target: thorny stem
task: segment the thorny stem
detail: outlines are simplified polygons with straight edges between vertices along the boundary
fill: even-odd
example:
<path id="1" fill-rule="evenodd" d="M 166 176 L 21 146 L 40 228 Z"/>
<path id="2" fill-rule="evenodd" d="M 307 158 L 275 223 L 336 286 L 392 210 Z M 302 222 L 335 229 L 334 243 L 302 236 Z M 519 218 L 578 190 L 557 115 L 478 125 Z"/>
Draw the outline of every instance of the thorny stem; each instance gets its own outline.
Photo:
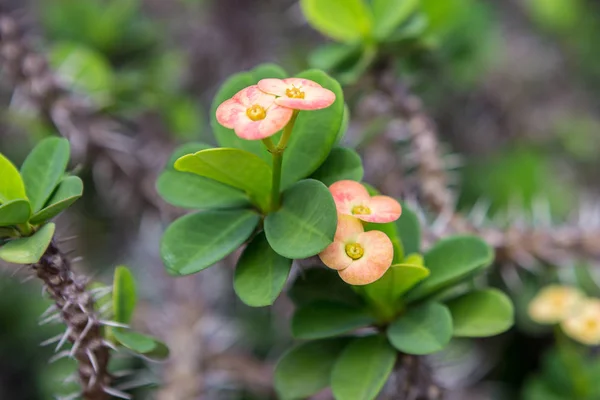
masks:
<path id="1" fill-rule="evenodd" d="M 264 139 L 263 142 L 273 157 L 272 179 L 270 211 L 276 211 L 280 206 L 280 190 L 283 154 L 287 146 L 287 144 L 291 136 L 298 113 L 298 111 L 294 110 L 292 117 L 284 129 L 281 137 L 276 147 L 273 147 L 273 143 L 270 138 Z"/>

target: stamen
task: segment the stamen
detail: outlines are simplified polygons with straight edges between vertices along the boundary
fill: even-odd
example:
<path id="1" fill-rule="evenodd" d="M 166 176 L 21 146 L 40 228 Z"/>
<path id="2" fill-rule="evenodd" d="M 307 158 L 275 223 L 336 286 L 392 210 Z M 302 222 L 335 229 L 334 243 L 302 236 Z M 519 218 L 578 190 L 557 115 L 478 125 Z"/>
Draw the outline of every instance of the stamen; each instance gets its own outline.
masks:
<path id="1" fill-rule="evenodd" d="M 364 254 L 364 248 L 358 243 L 347 243 L 345 247 L 345 251 L 348 256 L 354 260 L 360 259 Z"/>
<path id="2" fill-rule="evenodd" d="M 257 121 L 262 120 L 266 118 L 266 109 L 261 106 L 257 104 L 256 104 L 251 107 L 247 109 L 246 113 L 249 118 L 253 121 Z"/>
<path id="3" fill-rule="evenodd" d="M 286 96 L 290 98 L 304 99 L 305 97 L 305 93 L 298 88 L 294 87 L 286 89 Z"/>
<path id="4" fill-rule="evenodd" d="M 352 212 L 353 215 L 370 215 L 371 213 L 371 211 L 369 207 L 362 205 L 358 205 L 353 207 L 351 212 Z"/>

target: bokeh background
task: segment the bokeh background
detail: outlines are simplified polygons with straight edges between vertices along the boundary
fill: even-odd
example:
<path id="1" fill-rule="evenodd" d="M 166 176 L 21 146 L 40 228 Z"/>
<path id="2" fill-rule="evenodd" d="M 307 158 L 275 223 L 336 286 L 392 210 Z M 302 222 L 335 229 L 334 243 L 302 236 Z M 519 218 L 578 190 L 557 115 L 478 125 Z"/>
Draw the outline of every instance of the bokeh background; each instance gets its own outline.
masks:
<path id="1" fill-rule="evenodd" d="M 65 105 L 65 112 L 76 112 L 78 125 L 67 130 L 73 147 L 73 167 L 86 182 L 84 198 L 57 221 L 61 238 L 76 236 L 62 245 L 77 258 L 77 271 L 109 283 L 115 265 L 128 265 L 137 277 L 141 299 L 135 324 L 170 344 L 173 356 L 167 364 L 149 364 L 125 358 L 116 361 L 135 372 L 132 379 L 144 386 L 135 392 L 135 399 L 183 400 L 202 399 L 274 399 L 271 370 L 278 357 L 292 342 L 287 326 L 292 307 L 285 295 L 269 309 L 250 309 L 237 300 L 231 286 L 235 255 L 198 275 L 176 279 L 166 276 L 157 250 L 163 228 L 182 211 L 167 206 L 154 192 L 154 180 L 175 146 L 190 140 L 214 143 L 208 121 L 212 96 L 229 75 L 267 61 L 281 64 L 292 74 L 311 66 L 311 53 L 327 40 L 307 24 L 296 0 L 0 0 L 0 10 L 18 22 L 22 34 L 16 42 L 47 58 L 55 79 L 77 99 L 75 105 Z M 415 44 L 416 49 L 401 57 L 396 78 L 423 100 L 426 112 L 435 120 L 458 210 L 487 224 L 536 226 L 549 235 L 560 228 L 600 230 L 598 203 L 600 160 L 600 3 L 592 0 L 422 0 L 422 9 L 434 34 Z M 497 264 L 490 279 L 513 297 L 518 311 L 516 328 L 499 337 L 477 341 L 457 341 L 448 353 L 432 358 L 433 372 L 452 399 L 570 400 L 569 384 L 555 358 L 552 334 L 529 321 L 523 310 L 538 288 L 554 280 L 583 286 L 589 295 L 600 295 L 598 268 L 593 259 L 575 254 L 555 261 Z M 48 365 L 53 350 L 38 344 L 60 331 L 60 326 L 38 326 L 38 318 L 50 303 L 40 295 L 41 285 L 13 266 L 3 265 L 0 270 L 0 400 L 45 400 L 69 391 L 62 382 L 74 368 L 67 360 Z M 397 123 L 399 119 L 365 77 L 345 86 L 352 118 L 345 143 L 358 149 L 364 159 L 367 181 L 395 196 L 412 197 L 419 178 L 414 172 L 415 159 Z M 33 102 L 18 88 L 25 83 L 11 78 L 10 58 L 6 56 L 0 70 L 0 151 L 19 164 L 38 139 L 66 130 L 47 117 L 53 100 L 46 92 Z M 48 78 L 33 66 L 27 78 L 40 85 Z M 578 360 L 585 368 L 600 370 L 591 350 L 589 358 Z M 381 398 L 397 399 L 390 390 Z M 331 399 L 325 392 L 315 399 Z"/>

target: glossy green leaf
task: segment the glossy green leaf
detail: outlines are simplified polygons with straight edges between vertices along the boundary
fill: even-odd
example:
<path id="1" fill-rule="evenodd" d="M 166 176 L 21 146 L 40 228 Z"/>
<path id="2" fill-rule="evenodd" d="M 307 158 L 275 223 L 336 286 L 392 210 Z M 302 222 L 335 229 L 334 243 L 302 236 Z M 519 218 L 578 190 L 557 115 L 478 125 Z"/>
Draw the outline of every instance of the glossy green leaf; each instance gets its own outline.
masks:
<path id="1" fill-rule="evenodd" d="M 319 300 L 332 301 L 338 303 L 342 303 L 354 306 L 360 306 L 364 305 L 363 301 L 351 287 L 351 286 L 342 281 L 337 272 L 327 268 L 319 267 L 304 269 L 294 282 L 292 286 L 287 292 L 288 295 L 297 307 L 299 307 Z"/>
<path id="2" fill-rule="evenodd" d="M 419 219 L 415 212 L 410 209 L 405 203 L 402 203 L 402 213 L 400 217 L 396 222 L 396 228 L 404 249 L 405 254 L 416 253 L 420 253 L 421 241 L 421 229 Z"/>
<path id="3" fill-rule="evenodd" d="M 161 242 L 161 256 L 167 268 L 168 272 L 174 275 L 187 275 L 200 271 L 212 265 L 235 250 L 252 234 L 260 219 L 259 215 L 249 210 L 216 210 L 199 212 L 179 218 L 166 229 Z"/>
<path id="4" fill-rule="evenodd" d="M 331 385 L 335 400 L 372 400 L 376 398 L 390 376 L 396 361 L 397 353 L 384 336 L 377 335 L 358 338 L 346 347 L 335 363 L 331 376 Z"/>
<path id="5" fill-rule="evenodd" d="M 0 153 L 0 204 L 8 202 L 17 199 L 27 199 L 24 184 L 17 168 L 5 156 Z"/>
<path id="6" fill-rule="evenodd" d="M 430 354 L 442 350 L 451 340 L 453 328 L 452 318 L 448 308 L 443 305 L 436 303 L 427 303 L 421 306 L 410 308 L 407 312 L 396 319 L 389 327 L 387 333 L 389 340 L 396 349 L 405 353 L 417 355 L 421 355 Z"/>
<path id="7" fill-rule="evenodd" d="M 342 116 L 342 122 L 338 131 L 335 142 L 336 145 L 340 143 L 344 138 L 348 130 L 350 122 L 350 110 L 348 104 L 344 104 L 344 108 Z M 363 174 L 361 174 L 361 180 L 364 173 L 364 168 L 363 170 Z M 363 168 L 362 165 L 362 159 L 361 162 L 361 169 Z"/>
<path id="8" fill-rule="evenodd" d="M 459 337 L 485 337 L 499 334 L 509 329 L 514 324 L 514 310 L 511 300 L 502 292 L 496 289 L 488 289 L 486 290 L 474 291 L 450 301 L 447 305 L 451 313 L 454 325 L 454 336 Z"/>
<path id="9" fill-rule="evenodd" d="M 260 157 L 246 151 L 232 148 L 217 148 L 204 150 L 181 157 L 174 164 L 176 170 L 196 174 L 242 190 L 250 195 L 251 199 L 263 210 L 267 210 L 269 206 L 269 200 L 271 185 L 271 168 Z"/>
<path id="10" fill-rule="evenodd" d="M 123 346 L 136 353 L 151 359 L 160 360 L 167 358 L 169 354 L 169 350 L 167 346 L 153 337 L 136 332 L 126 330 L 121 328 L 117 328 L 112 330 L 115 339 Z"/>
<path id="11" fill-rule="evenodd" d="M 189 143 L 176 148 L 165 169 L 158 178 L 156 185 L 157 190 L 161 197 L 168 203 L 182 208 L 201 209 L 217 209 L 240 208 L 251 204 L 248 196 L 242 191 L 217 181 L 190 173 L 175 170 L 174 164 L 177 159 L 187 154 L 192 154 L 212 147 L 203 143 Z"/>
<path id="12" fill-rule="evenodd" d="M 478 237 L 465 235 L 466 236 L 456 236 L 441 240 L 434 245 L 425 255 L 424 260 L 425 264 L 431 273 L 428 279 L 424 281 L 413 291 L 409 295 L 409 300 L 413 300 L 425 297 L 439 290 L 452 285 L 467 277 L 482 268 L 490 265 L 493 260 L 494 254 L 493 249 L 484 241 Z"/>
<path id="13" fill-rule="evenodd" d="M 68 139 L 52 137 L 43 140 L 33 149 L 24 162 L 21 168 L 21 175 L 25 185 L 26 192 L 32 208 L 32 212 L 37 213 L 44 206 L 59 183 L 62 179 L 69 160 L 70 149 Z"/>
<path id="14" fill-rule="evenodd" d="M 340 180 L 345 180 L 361 181 L 363 177 L 364 171 L 360 156 L 352 149 L 339 147 L 341 148 L 334 148 L 323 164 L 312 174 L 311 178 L 321 181 L 327 186 L 328 186 Z"/>
<path id="15" fill-rule="evenodd" d="M 389 35 L 393 33 L 395 29 L 408 19 L 417 10 L 421 0 L 372 0 L 371 5 L 374 21 L 374 36 L 380 40 L 386 39 Z"/>
<path id="16" fill-rule="evenodd" d="M 234 131 L 220 125 L 216 119 L 216 110 L 219 105 L 232 97 L 239 91 L 249 86 L 256 85 L 260 79 L 273 78 L 283 79 L 287 77 L 286 72 L 278 66 L 271 64 L 262 64 L 250 71 L 246 72 L 242 72 L 234 75 L 224 82 L 214 98 L 211 109 L 211 126 L 218 142 L 221 147 L 238 148 L 256 154 L 266 161 L 270 163 L 272 157 L 260 140 L 256 141 L 244 140 L 235 135 Z"/>
<path id="17" fill-rule="evenodd" d="M 310 179 L 298 182 L 282 193 L 282 204 L 279 210 L 269 214 L 265 219 L 264 226 L 267 239 L 272 248 L 279 254 L 290 259 L 300 259 L 316 255 L 332 243 L 337 225 L 337 214 L 334 201 L 328 189 L 320 182 Z"/>
<path id="18" fill-rule="evenodd" d="M 274 378 L 276 391 L 281 399 L 303 399 L 315 394 L 329 385 L 331 372 L 338 356 L 348 344 L 348 338 L 336 338 L 311 341 L 296 346 L 284 354 L 277 364 Z"/>
<path id="19" fill-rule="evenodd" d="M 10 263 L 21 264 L 32 264 L 38 262 L 48 247 L 53 237 L 55 229 L 55 225 L 52 223 L 47 223 L 31 236 L 12 240 L 8 242 L 0 247 L 0 259 Z"/>
<path id="20" fill-rule="evenodd" d="M 114 317 L 115 321 L 124 324 L 129 324 L 133 315 L 137 300 L 135 279 L 129 269 L 123 266 L 120 266 L 115 269 L 113 284 L 113 303 Z"/>
<path id="21" fill-rule="evenodd" d="M 369 312 L 362 308 L 334 302 L 318 301 L 309 304 L 298 309 L 293 316 L 291 326 L 294 337 L 301 339 L 319 339 L 338 335 L 349 332 L 355 329 L 367 326 L 374 322 L 374 318 Z"/>
<path id="22" fill-rule="evenodd" d="M 17 200 L 12 200 L 0 205 L 0 226 L 9 226 L 24 223 L 29 220 L 31 211 L 29 202 L 24 199 L 15 199 Z"/>
<path id="23" fill-rule="evenodd" d="M 78 176 L 68 176 L 62 180 L 56 190 L 47 202 L 44 208 L 39 211 L 31 217 L 31 224 L 37 224 L 49 220 L 70 206 L 83 195 L 83 182 Z"/>
<path id="24" fill-rule="evenodd" d="M 275 301 L 281 292 L 287 280 L 293 261 L 281 256 L 271 249 L 263 232 L 254 238 L 248 245 L 238 261 L 234 277 L 234 289 L 239 298 L 247 305 L 255 307 L 260 307 L 270 305 Z"/>
<path id="25" fill-rule="evenodd" d="M 344 105 L 344 96 L 340 84 L 321 70 L 310 70 L 300 73 L 298 77 L 311 80 L 334 92 L 336 96 L 335 102 L 329 107 L 321 110 L 311 111 L 301 111 L 298 115 L 289 141 L 283 157 L 282 188 L 285 189 L 299 180 L 309 176 L 325 161 L 334 146 L 343 121 Z"/>
<path id="26" fill-rule="evenodd" d="M 371 12 L 368 8 L 363 0 L 301 0 L 300 3 L 302 10 L 306 18 L 312 26 L 323 34 L 342 42 L 351 42 L 358 41 L 367 37 L 371 34 L 372 24 Z"/>

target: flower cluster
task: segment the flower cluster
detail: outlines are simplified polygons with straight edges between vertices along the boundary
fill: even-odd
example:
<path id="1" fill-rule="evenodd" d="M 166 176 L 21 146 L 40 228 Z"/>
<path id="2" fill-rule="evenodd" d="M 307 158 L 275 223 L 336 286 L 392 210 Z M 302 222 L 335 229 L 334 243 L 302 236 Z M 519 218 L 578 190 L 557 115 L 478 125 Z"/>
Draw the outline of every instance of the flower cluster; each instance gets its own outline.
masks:
<path id="1" fill-rule="evenodd" d="M 387 196 L 370 196 L 366 188 L 358 182 L 347 180 L 343 180 L 332 184 L 329 188 L 335 202 L 338 214 L 338 224 L 333 243 L 320 253 L 319 257 L 327 267 L 337 270 L 341 278 L 346 282 L 353 285 L 365 285 L 373 282 L 381 278 L 391 265 L 394 254 L 393 245 L 389 237 L 383 232 L 376 230 L 365 231 L 363 222 L 380 223 L 394 222 L 401 216 L 401 205 L 394 199 Z"/>
<path id="2" fill-rule="evenodd" d="M 532 320 L 541 324 L 555 324 L 559 323 L 562 329 L 567 335 L 575 340 L 587 345 L 600 345 L 600 299 L 586 297 L 582 292 L 575 288 L 567 286 L 554 285 L 550 285 L 540 291 L 529 305 L 528 312 Z"/>
<path id="3" fill-rule="evenodd" d="M 316 110 L 328 107 L 335 101 L 335 94 L 317 83 L 306 79 L 296 78 L 288 78 L 286 79 L 262 79 L 257 84 L 241 90 L 230 99 L 220 104 L 216 111 L 216 117 L 218 122 L 227 128 L 232 129 L 238 137 L 248 140 L 256 140 L 268 138 L 284 128 L 291 119 L 295 110 Z"/>

